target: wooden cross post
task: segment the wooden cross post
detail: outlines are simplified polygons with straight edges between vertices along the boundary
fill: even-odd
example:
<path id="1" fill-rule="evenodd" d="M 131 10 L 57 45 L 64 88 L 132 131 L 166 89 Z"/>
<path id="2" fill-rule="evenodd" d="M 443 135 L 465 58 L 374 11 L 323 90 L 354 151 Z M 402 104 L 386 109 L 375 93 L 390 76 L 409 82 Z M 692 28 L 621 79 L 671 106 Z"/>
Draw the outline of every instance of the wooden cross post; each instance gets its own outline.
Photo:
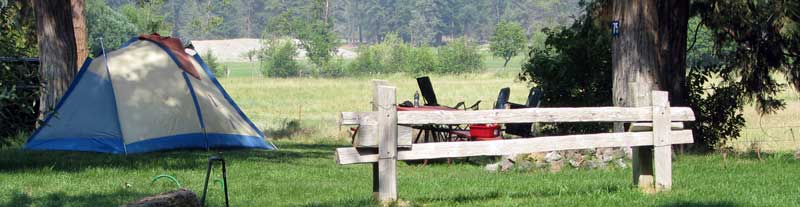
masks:
<path id="1" fill-rule="evenodd" d="M 378 92 L 378 87 L 380 86 L 384 86 L 388 85 L 388 82 L 384 80 L 374 80 L 372 81 L 373 85 L 373 92 L 372 107 L 372 111 L 378 111 L 379 108 L 377 104 L 379 99 Z M 379 178 L 379 169 L 378 162 L 374 162 L 373 164 L 372 162 L 373 185 L 373 197 L 377 199 L 378 197 L 379 199 L 379 185 L 380 187 Z"/>
<path id="2" fill-rule="evenodd" d="M 397 198 L 397 174 L 396 170 L 397 154 L 397 138 L 398 134 L 397 121 L 396 88 L 389 86 L 377 86 L 377 91 L 374 102 L 378 109 L 378 119 L 379 143 L 377 169 L 378 167 L 378 191 L 377 200 L 382 203 L 395 201 Z"/>
<path id="3" fill-rule="evenodd" d="M 654 149 L 653 153 L 655 166 L 654 165 L 655 177 L 655 186 L 657 191 L 668 190 L 671 188 L 672 182 L 672 153 L 670 137 L 671 128 L 670 111 L 670 105 L 668 99 L 668 93 L 664 91 L 652 91 L 653 123 L 653 133 Z"/>
<path id="4" fill-rule="evenodd" d="M 653 169 L 653 146 L 640 146 L 638 147 L 632 147 L 632 172 L 633 184 L 646 191 L 651 191 L 654 189 L 653 182 L 654 184 Z M 648 84 L 637 82 L 631 82 L 629 85 L 629 93 L 630 107 L 652 106 L 652 100 L 650 88 L 652 87 Z M 631 130 L 635 132 L 638 130 L 645 130 L 641 128 L 635 129 L 632 126 Z"/>
<path id="5" fill-rule="evenodd" d="M 652 107 L 652 127 L 647 129 L 639 127 L 632 131 L 641 130 L 652 130 L 653 134 L 653 146 L 633 147 L 633 183 L 648 192 L 668 190 L 671 188 L 672 178 L 672 156 L 670 134 L 671 132 L 670 107 L 668 99 L 668 93 L 663 91 L 649 91 L 649 87 L 639 84 L 631 83 L 633 106 L 646 106 L 648 105 Z"/>

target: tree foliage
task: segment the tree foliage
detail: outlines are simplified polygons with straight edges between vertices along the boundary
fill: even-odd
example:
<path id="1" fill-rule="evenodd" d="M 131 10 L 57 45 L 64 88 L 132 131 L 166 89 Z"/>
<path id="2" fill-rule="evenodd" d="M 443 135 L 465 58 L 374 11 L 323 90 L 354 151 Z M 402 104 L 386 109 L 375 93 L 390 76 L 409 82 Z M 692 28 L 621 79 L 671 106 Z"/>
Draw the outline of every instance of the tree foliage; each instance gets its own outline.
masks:
<path id="1" fill-rule="evenodd" d="M 611 38 L 606 28 L 596 25 L 594 17 L 590 15 L 581 15 L 570 27 L 558 27 L 551 29 L 546 29 L 544 33 L 547 37 L 542 48 L 533 48 L 530 52 L 530 58 L 523 66 L 520 79 L 531 83 L 545 92 L 542 101 L 542 105 L 548 107 L 575 107 L 608 106 L 612 105 L 611 46 Z M 610 130 L 610 125 L 594 123 L 549 123 L 542 126 L 543 133 L 551 134 L 590 133 L 605 132 Z M 586 6 L 588 14 L 593 7 Z"/>
<path id="2" fill-rule="evenodd" d="M 774 73 L 784 74 L 795 89 L 800 90 L 800 66 L 797 62 L 800 57 L 800 1 L 793 0 L 767 1 L 754 0 L 748 1 L 732 1 L 711 0 L 696 2 L 693 6 L 697 14 L 702 20 L 702 25 L 709 29 L 714 41 L 713 54 L 722 61 L 720 73 L 728 74 L 722 82 L 742 84 L 741 90 L 743 97 L 750 101 L 754 101 L 759 112 L 768 113 L 784 108 L 785 102 L 777 98 L 777 94 L 784 90 L 785 86 L 775 79 Z"/>
<path id="3" fill-rule="evenodd" d="M 208 50 L 206 54 L 202 55 L 202 58 L 211 71 L 215 77 L 224 77 L 222 76 L 225 71 L 221 68 L 221 66 L 218 61 L 217 57 L 213 54 L 213 50 Z"/>
<path id="4" fill-rule="evenodd" d="M 783 106 L 784 100 L 778 99 L 777 94 L 783 90 L 785 85 L 774 79 L 776 74 L 784 74 L 788 82 L 798 88 L 798 78 L 791 73 L 797 73 L 798 43 L 798 1 L 773 1 L 769 3 L 761 1 L 713 1 L 695 1 L 692 6 L 695 17 L 689 21 L 687 61 L 687 87 L 689 91 L 688 102 L 695 112 L 697 119 L 692 126 L 695 136 L 701 137 L 700 149 L 716 149 L 737 138 L 744 124 L 742 112 L 744 105 L 755 102 L 760 112 L 774 112 Z M 544 49 L 533 49 L 529 60 L 524 66 L 520 78 L 531 82 L 545 91 L 543 104 L 549 106 L 606 106 L 611 104 L 610 51 L 608 33 L 601 21 L 592 20 L 597 13 L 592 10 L 599 4 L 589 3 L 584 7 L 585 11 L 570 28 L 557 28 L 547 33 Z M 567 125 L 548 125 L 550 131 L 556 133 L 607 130 L 607 126 L 603 127 Z"/>
<path id="5" fill-rule="evenodd" d="M 259 56 L 260 61 L 262 61 L 262 68 L 261 70 L 263 75 L 271 77 L 294 77 L 302 75 L 301 65 L 294 59 L 298 54 L 297 49 L 291 40 L 269 40 L 264 44 L 268 46 L 264 48 Z"/>
<path id="6" fill-rule="evenodd" d="M 120 13 L 107 5 L 104 0 L 86 0 L 86 6 L 87 28 L 89 35 L 89 43 L 90 53 L 96 55 L 101 54 L 102 52 L 101 44 L 98 38 L 103 38 L 103 46 L 105 46 L 107 51 L 119 47 L 126 41 L 134 36 L 139 30 L 136 24 L 129 20 L 127 16 Z"/>
<path id="7" fill-rule="evenodd" d="M 36 103 L 39 93 L 38 64 L 32 64 L 20 62 L 0 62 L 0 122 L 3 126 L 0 130 L 0 146 L 7 145 L 11 141 L 6 138 L 21 132 L 29 132 L 34 129 L 38 113 L 38 107 Z M 36 43 L 34 14 L 32 8 L 20 1 L 0 2 L 5 3 L 0 10 L 0 32 L 0 53 L 0 57 L 11 57 L 15 58 L 26 57 L 35 57 L 38 53 Z"/>
<path id="8" fill-rule="evenodd" d="M 471 1 L 449 0 L 422 0 L 400 1 L 374 0 L 329 0 L 320 4 L 328 3 L 327 11 L 318 14 L 327 15 L 335 35 L 351 43 L 380 43 L 388 33 L 396 33 L 405 41 L 417 45 L 426 44 L 436 46 L 446 43 L 449 39 L 466 36 L 473 40 L 485 42 L 492 33 L 496 24 L 502 21 L 519 22 L 528 37 L 547 26 L 567 23 L 577 10 L 576 0 L 559 1 L 555 0 L 479 0 Z M 163 23 L 158 33 L 169 34 L 186 39 L 212 39 L 257 38 L 271 25 L 280 20 L 287 10 L 293 10 L 291 16 L 297 17 L 314 4 L 318 4 L 319 0 L 226 0 L 220 1 L 196 0 L 107 0 L 109 6 L 117 10 L 126 5 L 131 5 L 140 8 L 148 8 L 141 11 L 141 17 L 148 16 L 146 12 L 151 11 L 162 19 L 156 23 Z"/>
<path id="9" fill-rule="evenodd" d="M 446 73 L 461 73 L 480 72 L 483 68 L 482 56 L 478 52 L 476 45 L 466 38 L 458 38 L 458 39 L 451 41 L 446 45 L 438 48 L 438 52 L 442 65 L 439 71 Z"/>
<path id="10" fill-rule="evenodd" d="M 402 72 L 414 74 L 423 74 L 433 72 L 441 72 L 441 62 L 439 57 L 433 48 L 424 45 L 417 47 L 403 42 L 397 34 L 390 34 L 385 37 L 384 41 L 379 44 L 362 46 L 358 49 L 359 55 L 349 66 L 349 72 L 354 75 L 378 74 L 395 73 Z"/>
<path id="11" fill-rule="evenodd" d="M 503 57 L 505 61 L 503 67 L 506 67 L 508 62 L 512 57 L 516 56 L 518 52 L 526 47 L 527 38 L 526 38 L 522 28 L 519 24 L 511 22 L 505 22 L 505 21 L 498 24 L 495 28 L 495 30 L 490 40 L 490 49 L 495 57 Z"/>

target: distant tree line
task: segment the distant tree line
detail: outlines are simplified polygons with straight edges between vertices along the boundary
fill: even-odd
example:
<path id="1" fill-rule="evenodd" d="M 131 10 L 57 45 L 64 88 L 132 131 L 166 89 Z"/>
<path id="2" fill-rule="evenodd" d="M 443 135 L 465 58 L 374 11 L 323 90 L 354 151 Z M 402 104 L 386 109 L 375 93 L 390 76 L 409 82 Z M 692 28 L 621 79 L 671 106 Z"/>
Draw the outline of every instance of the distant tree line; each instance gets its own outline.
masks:
<path id="1" fill-rule="evenodd" d="M 482 42 L 488 41 L 494 30 L 495 25 L 503 21 L 515 22 L 522 26 L 527 36 L 532 36 L 542 28 L 572 22 L 577 9 L 577 0 L 474 0 L 470 1 L 452 0 L 414 0 L 404 1 L 368 0 L 216 0 L 106 0 L 107 5 L 116 10 L 132 5 L 142 8 L 139 24 L 148 20 L 159 25 L 149 25 L 160 31 L 184 38 L 199 39 L 258 38 L 266 31 L 270 33 L 270 26 L 279 25 L 285 19 L 280 16 L 298 12 L 304 8 L 321 3 L 320 15 L 327 21 L 332 22 L 332 28 L 339 38 L 349 43 L 379 43 L 388 33 L 396 33 L 402 40 L 419 45 L 424 44 L 439 45 L 448 40 L 463 37 Z"/>

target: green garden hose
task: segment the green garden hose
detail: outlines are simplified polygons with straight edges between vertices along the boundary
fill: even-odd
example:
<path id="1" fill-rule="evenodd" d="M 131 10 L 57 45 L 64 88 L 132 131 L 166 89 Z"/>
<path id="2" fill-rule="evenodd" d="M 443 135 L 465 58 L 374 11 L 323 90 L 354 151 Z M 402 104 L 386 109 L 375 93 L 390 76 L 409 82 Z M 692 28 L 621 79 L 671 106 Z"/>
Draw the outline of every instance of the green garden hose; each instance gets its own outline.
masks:
<path id="1" fill-rule="evenodd" d="M 156 175 L 151 181 L 151 184 L 156 183 L 154 182 L 161 178 L 166 178 L 172 181 L 176 184 L 178 189 L 181 189 L 182 187 L 178 180 L 174 177 L 166 174 Z"/>

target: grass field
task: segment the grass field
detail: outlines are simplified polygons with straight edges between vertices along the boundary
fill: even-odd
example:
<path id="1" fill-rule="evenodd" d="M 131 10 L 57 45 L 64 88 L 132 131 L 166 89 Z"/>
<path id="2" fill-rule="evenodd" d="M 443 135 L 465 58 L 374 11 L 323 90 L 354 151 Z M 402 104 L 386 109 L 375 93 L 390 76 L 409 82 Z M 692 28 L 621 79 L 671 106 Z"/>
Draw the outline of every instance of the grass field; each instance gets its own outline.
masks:
<path id="1" fill-rule="evenodd" d="M 768 155 L 762 162 L 747 154 L 723 161 L 719 155 L 679 156 L 674 163 L 674 186 L 673 191 L 652 195 L 642 193 L 630 185 L 631 169 L 593 170 L 566 170 L 558 173 L 513 171 L 504 173 L 486 173 L 483 166 L 462 161 L 455 165 L 435 164 L 424 166 L 399 164 L 399 197 L 416 205 L 435 206 L 794 206 L 800 205 L 800 180 L 796 179 L 796 172 L 800 171 L 800 162 L 784 153 Z M 180 151 L 128 156 L 71 152 L 27 152 L 16 149 L 1 149 L 0 155 L 0 206 L 115 206 L 148 195 L 173 189 L 175 185 L 162 179 L 151 185 L 150 178 L 160 174 L 175 175 L 182 185 L 196 191 L 202 191 L 206 157 L 213 153 L 202 151 Z M 371 171 L 368 165 L 338 166 L 333 161 L 333 148 L 345 146 L 342 142 L 322 142 L 306 144 L 289 141 L 277 141 L 278 151 L 245 150 L 223 152 L 228 162 L 229 188 L 232 206 L 371 206 Z M 212 185 L 208 194 L 210 206 L 221 206 L 222 193 L 218 185 Z"/>
<path id="2" fill-rule="evenodd" d="M 400 74 L 384 76 L 333 79 L 305 78 L 276 79 L 248 76 L 245 63 L 229 64 L 236 76 L 221 79 L 222 84 L 254 123 L 266 132 L 280 149 L 276 151 L 242 150 L 223 152 L 229 164 L 229 188 L 233 206 L 372 206 L 370 169 L 368 165 L 337 166 L 333 159 L 333 149 L 349 145 L 347 131 L 336 124 L 339 111 L 368 111 L 371 94 L 370 80 L 376 78 L 385 79 L 398 87 L 398 101 L 410 100 L 417 87 L 414 78 Z M 800 164 L 786 151 L 767 154 L 762 162 L 744 151 L 723 161 L 721 155 L 678 155 L 674 163 L 674 189 L 669 192 L 652 195 L 645 194 L 630 186 L 631 169 L 585 170 L 568 169 L 558 173 L 534 171 L 514 171 L 502 173 L 486 173 L 482 164 L 458 160 L 455 165 L 435 164 L 424 166 L 399 164 L 399 196 L 413 205 L 432 206 L 800 206 L 800 180 L 796 179 Z M 149 180 L 158 174 L 169 174 L 177 177 L 181 184 L 197 192 L 202 190 L 206 160 L 213 152 L 201 151 L 176 151 L 127 156 L 76 152 L 30 152 L 11 147 L 0 150 L 0 206 L 116 206 L 147 195 L 174 189 L 174 185 L 162 179 L 152 185 Z M 511 87 L 511 102 L 524 102 L 528 88 L 526 83 L 514 81 L 519 65 L 500 70 L 496 60 L 485 73 L 458 75 L 431 75 L 440 103 L 453 104 L 459 101 L 470 103 L 481 100 L 481 108 L 490 108 L 500 87 Z M 773 115 L 766 124 L 784 124 L 795 121 L 799 103 L 792 100 L 786 112 Z M 222 202 L 222 193 L 219 185 L 211 185 L 208 202 L 218 207 Z M 759 116 L 749 108 L 745 113 L 749 127 Z"/>

